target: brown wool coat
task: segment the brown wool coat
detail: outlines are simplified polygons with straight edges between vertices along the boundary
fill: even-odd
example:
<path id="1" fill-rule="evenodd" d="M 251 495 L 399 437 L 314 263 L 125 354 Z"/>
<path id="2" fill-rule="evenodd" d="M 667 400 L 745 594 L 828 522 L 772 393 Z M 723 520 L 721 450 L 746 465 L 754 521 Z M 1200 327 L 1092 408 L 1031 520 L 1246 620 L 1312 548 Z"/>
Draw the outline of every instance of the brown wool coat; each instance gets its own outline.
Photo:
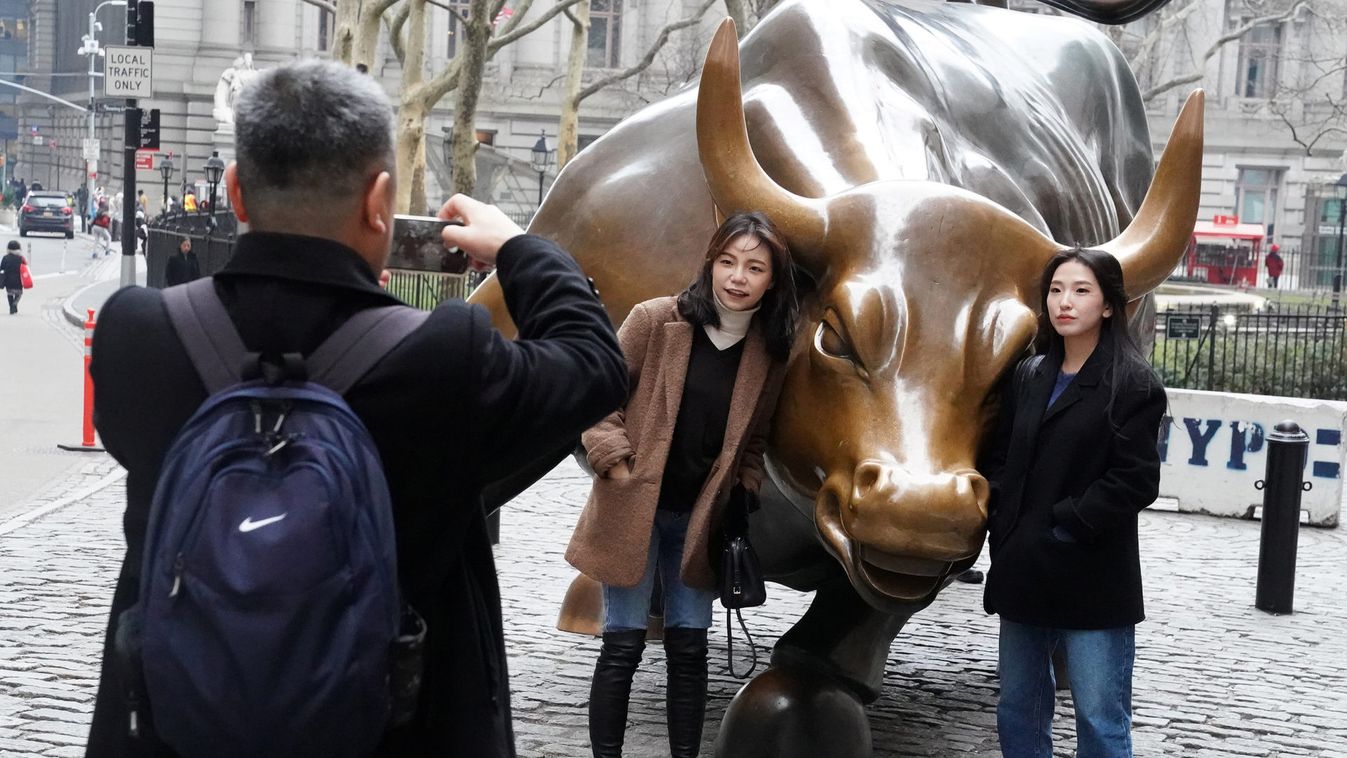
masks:
<path id="1" fill-rule="evenodd" d="M 626 405 L 584 433 L 581 440 L 597 476 L 567 550 L 566 559 L 582 573 L 605 584 L 630 588 L 638 583 L 644 571 L 664 471 L 683 392 L 695 328 L 678 313 L 674 296 L 638 303 L 617 332 L 631 374 L 631 394 Z M 715 583 L 710 550 L 719 548 L 721 513 L 733 483 L 742 482 L 747 489 L 756 492 L 762 481 L 766 432 L 784 374 L 784 364 L 771 360 L 756 318 L 749 329 L 734 386 L 723 446 L 694 505 L 689 523 L 680 572 L 685 585 L 711 590 Z M 633 475 L 623 481 L 605 477 L 613 465 L 632 457 Z"/>

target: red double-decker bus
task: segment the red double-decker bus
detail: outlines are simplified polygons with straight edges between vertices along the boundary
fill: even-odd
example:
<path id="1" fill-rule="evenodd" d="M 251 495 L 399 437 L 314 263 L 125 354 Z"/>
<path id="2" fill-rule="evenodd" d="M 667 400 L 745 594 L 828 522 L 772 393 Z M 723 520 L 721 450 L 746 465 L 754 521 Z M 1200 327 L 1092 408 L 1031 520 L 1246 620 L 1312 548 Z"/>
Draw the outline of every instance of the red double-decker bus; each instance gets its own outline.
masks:
<path id="1" fill-rule="evenodd" d="M 1197 221 L 1184 259 L 1186 276 L 1206 283 L 1252 287 L 1256 285 L 1265 232 L 1264 224 L 1241 223 L 1237 216 L 1216 215 L 1211 221 Z"/>

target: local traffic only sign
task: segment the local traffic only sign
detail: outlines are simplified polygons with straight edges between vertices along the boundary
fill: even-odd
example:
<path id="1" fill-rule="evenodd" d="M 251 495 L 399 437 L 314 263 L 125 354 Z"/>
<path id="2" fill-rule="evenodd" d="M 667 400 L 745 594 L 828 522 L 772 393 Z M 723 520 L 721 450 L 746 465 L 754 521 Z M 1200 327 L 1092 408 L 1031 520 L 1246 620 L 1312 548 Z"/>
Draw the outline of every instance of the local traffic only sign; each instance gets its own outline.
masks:
<path id="1" fill-rule="evenodd" d="M 104 96 L 122 98 L 150 98 L 152 94 L 152 71 L 153 47 L 107 46 L 105 59 Z"/>

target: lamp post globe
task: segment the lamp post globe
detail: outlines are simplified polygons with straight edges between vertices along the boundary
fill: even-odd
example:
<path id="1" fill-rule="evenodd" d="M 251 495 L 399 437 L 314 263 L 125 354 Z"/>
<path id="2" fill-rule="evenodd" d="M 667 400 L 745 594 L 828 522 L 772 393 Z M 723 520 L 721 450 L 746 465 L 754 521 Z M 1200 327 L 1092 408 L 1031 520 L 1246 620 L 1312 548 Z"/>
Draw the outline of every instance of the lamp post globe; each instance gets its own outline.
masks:
<path id="1" fill-rule="evenodd" d="M 538 206 L 540 207 L 543 200 L 544 179 L 546 170 L 550 166 L 552 159 L 552 154 L 547 146 L 545 138 L 545 131 L 540 131 L 540 136 L 533 147 L 531 157 L 531 166 L 538 173 L 539 181 Z"/>
<path id="2" fill-rule="evenodd" d="M 169 198 L 168 189 L 169 182 L 174 172 L 175 167 L 171 158 L 167 157 L 160 162 L 159 169 L 163 183 L 162 210 L 161 215 L 168 211 Z"/>
<path id="3" fill-rule="evenodd" d="M 212 156 L 205 163 L 205 174 L 210 187 L 209 216 L 209 227 L 213 228 L 215 224 L 215 217 L 217 188 L 225 168 L 225 163 L 219 156 L 218 151 L 212 151 Z"/>

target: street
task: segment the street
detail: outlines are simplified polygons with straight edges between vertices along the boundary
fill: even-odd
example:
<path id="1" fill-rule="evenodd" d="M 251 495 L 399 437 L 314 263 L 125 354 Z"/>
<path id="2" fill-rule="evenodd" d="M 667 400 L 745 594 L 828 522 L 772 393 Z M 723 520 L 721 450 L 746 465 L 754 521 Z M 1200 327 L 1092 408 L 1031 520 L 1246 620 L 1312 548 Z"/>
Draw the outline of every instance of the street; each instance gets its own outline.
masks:
<path id="1" fill-rule="evenodd" d="M 39 235 L 21 239 L 14 233 L 0 235 L 0 239 L 19 239 L 34 278 L 34 288 L 25 292 L 16 316 L 0 313 L 0 366 L 4 366 L 5 380 L 0 385 L 0 454 L 5 462 L 0 471 L 0 522 L 46 485 L 81 463 L 81 454 L 60 451 L 57 443 L 79 443 L 82 425 L 83 371 L 83 335 L 62 316 L 62 305 L 76 293 L 99 282 L 117 279 L 120 272 L 120 255 L 91 259 L 92 238 L 78 234 L 71 240 L 53 235 Z"/>

